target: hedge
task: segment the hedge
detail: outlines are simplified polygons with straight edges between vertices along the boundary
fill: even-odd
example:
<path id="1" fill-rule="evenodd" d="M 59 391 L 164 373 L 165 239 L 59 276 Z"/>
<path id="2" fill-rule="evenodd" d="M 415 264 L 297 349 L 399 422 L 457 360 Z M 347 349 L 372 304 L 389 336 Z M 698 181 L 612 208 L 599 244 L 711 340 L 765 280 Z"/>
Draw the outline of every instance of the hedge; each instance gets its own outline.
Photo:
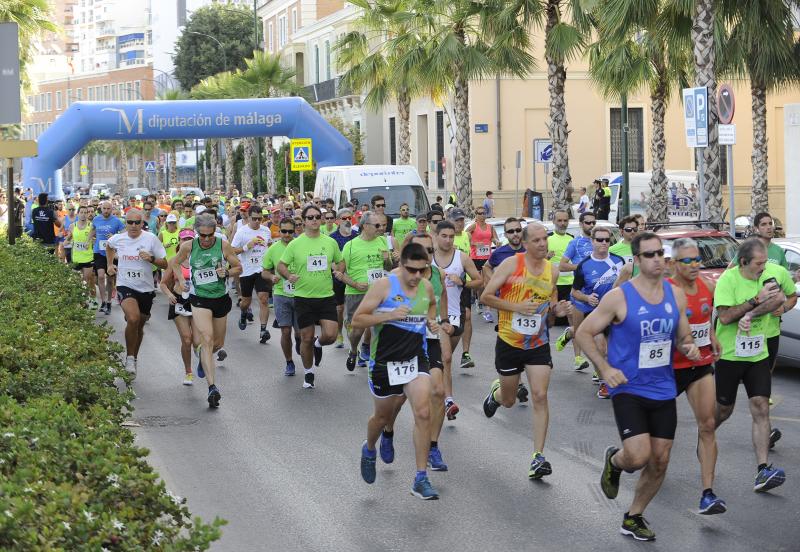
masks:
<path id="1" fill-rule="evenodd" d="M 0 550 L 206 550 L 221 534 L 222 519 L 206 525 L 197 517 L 193 522 L 184 500 L 170 494 L 145 459 L 149 451 L 135 446 L 133 434 L 120 425 L 131 410 L 132 392 L 120 392 L 115 385 L 115 377 L 131 382 L 120 361 L 121 346 L 108 339 L 113 331 L 109 324 L 96 325 L 93 311 L 86 308 L 87 296 L 77 274 L 25 238 L 13 246 L 0 244 Z"/>

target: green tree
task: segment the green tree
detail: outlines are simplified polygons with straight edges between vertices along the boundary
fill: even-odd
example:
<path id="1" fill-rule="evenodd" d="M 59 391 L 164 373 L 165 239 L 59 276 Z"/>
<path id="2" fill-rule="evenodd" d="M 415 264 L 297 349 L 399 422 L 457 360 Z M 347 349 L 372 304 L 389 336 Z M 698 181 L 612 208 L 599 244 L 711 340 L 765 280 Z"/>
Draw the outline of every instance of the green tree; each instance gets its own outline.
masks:
<path id="1" fill-rule="evenodd" d="M 116 191 L 121 194 L 126 194 L 128 189 L 128 172 L 127 168 L 128 162 L 128 147 L 125 141 L 119 140 L 107 141 L 107 153 L 115 159 L 116 167 Z"/>
<path id="2" fill-rule="evenodd" d="M 185 146 L 186 140 L 163 140 L 158 143 L 161 150 L 168 151 L 169 155 L 168 166 L 168 180 L 165 186 L 167 189 L 176 187 L 177 181 L 177 158 L 176 156 L 177 148 Z M 164 101 L 176 101 L 189 99 L 188 94 L 181 90 L 172 89 L 162 92 L 157 99 Z"/>
<path id="3" fill-rule="evenodd" d="M 798 44 L 794 37 L 794 21 L 791 8 L 800 9 L 800 0 L 733 0 L 720 4 L 721 15 L 726 25 L 731 30 L 726 45 L 724 62 L 734 76 L 750 79 L 751 106 L 753 125 L 752 176 L 752 215 L 769 210 L 768 178 L 767 113 L 766 99 L 769 92 L 798 83 L 800 79 L 800 66 Z"/>
<path id="4" fill-rule="evenodd" d="M 363 149 L 363 136 L 359 128 L 355 125 L 344 122 L 344 120 L 337 116 L 326 118 L 328 122 L 350 141 L 353 149 L 353 165 L 363 165 L 365 160 Z"/>
<path id="5" fill-rule="evenodd" d="M 183 32 L 176 41 L 174 61 L 176 77 L 183 89 L 190 90 L 203 79 L 222 72 L 245 68 L 245 58 L 253 54 L 253 22 L 252 11 L 244 7 L 233 7 L 213 4 L 198 9 L 191 16 Z"/>
<path id="6" fill-rule="evenodd" d="M 105 141 L 94 140 L 85 145 L 81 153 L 86 156 L 87 160 L 86 162 L 88 174 L 87 173 L 89 189 L 94 183 L 94 175 L 95 169 L 94 162 L 96 156 L 108 155 L 109 151 L 109 143 Z"/>
<path id="7" fill-rule="evenodd" d="M 204 79 L 192 88 L 190 94 L 193 99 L 218 99 L 226 97 L 227 93 L 222 87 L 224 79 L 219 77 L 219 75 L 214 75 Z M 208 176 L 207 189 L 216 189 L 223 185 L 223 180 L 222 167 L 219 161 L 219 154 L 218 149 L 220 140 L 215 140 L 207 139 L 206 142 L 209 152 L 207 157 L 210 163 L 210 173 Z"/>
<path id="8" fill-rule="evenodd" d="M 470 214 L 472 210 L 472 182 L 470 160 L 469 82 L 506 74 L 524 78 L 535 63 L 531 52 L 531 29 L 541 12 L 541 3 L 528 0 L 487 0 L 480 2 L 469 0 L 409 0 L 408 9 L 398 13 L 393 17 L 408 25 L 409 32 L 391 39 L 395 46 L 405 51 L 400 65 L 407 67 L 418 66 L 420 74 L 425 76 L 425 85 L 434 97 L 444 97 L 443 91 L 452 91 L 451 99 L 455 131 L 455 158 L 454 163 L 455 187 L 458 203 Z"/>
<path id="9" fill-rule="evenodd" d="M 589 47 L 590 76 L 605 97 L 617 99 L 623 94 L 630 94 L 645 86 L 650 90 L 652 131 L 651 137 L 652 171 L 650 186 L 650 198 L 647 203 L 647 219 L 654 221 L 666 221 L 668 208 L 667 179 L 665 172 L 666 141 L 665 132 L 665 113 L 674 90 L 688 86 L 691 16 L 672 0 L 652 0 L 645 6 L 638 0 L 605 0 L 597 3 L 591 15 L 595 22 L 597 41 Z"/>

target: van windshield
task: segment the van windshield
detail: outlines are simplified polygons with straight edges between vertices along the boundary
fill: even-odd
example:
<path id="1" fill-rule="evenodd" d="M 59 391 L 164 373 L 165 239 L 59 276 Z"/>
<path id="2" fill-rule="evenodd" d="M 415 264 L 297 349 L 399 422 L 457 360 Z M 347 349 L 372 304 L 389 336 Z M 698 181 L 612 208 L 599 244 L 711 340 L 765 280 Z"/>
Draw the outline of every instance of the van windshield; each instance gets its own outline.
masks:
<path id="1" fill-rule="evenodd" d="M 358 200 L 359 205 L 365 204 L 370 205 L 370 201 L 373 196 L 378 195 L 383 196 L 386 201 L 386 206 L 385 213 L 394 216 L 399 216 L 400 210 L 400 206 L 404 203 L 409 205 L 412 216 L 421 213 L 427 213 L 430 209 L 428 200 L 424 190 L 421 186 L 399 185 L 401 186 L 385 186 L 363 187 L 355 188 L 351 189 L 351 200 Z"/>

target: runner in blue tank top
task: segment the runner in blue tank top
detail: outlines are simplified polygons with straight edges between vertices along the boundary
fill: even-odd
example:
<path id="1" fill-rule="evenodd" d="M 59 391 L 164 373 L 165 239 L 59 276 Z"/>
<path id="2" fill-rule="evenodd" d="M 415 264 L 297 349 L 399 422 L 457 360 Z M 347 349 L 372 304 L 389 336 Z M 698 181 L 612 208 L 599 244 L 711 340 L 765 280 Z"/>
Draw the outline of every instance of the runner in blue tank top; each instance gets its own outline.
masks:
<path id="1" fill-rule="evenodd" d="M 630 281 L 607 293 L 593 312 L 584 320 L 575 337 L 581 348 L 597 367 L 610 389 L 614 414 L 622 443 L 622 450 L 612 446 L 606 450 L 605 465 L 601 479 L 601 488 L 609 499 L 617 498 L 621 471 L 632 472 L 643 468 L 630 510 L 625 513 L 620 532 L 639 540 L 655 540 L 655 535 L 643 518 L 643 512 L 660 488 L 665 476 L 677 424 L 676 403 L 676 388 L 672 363 L 672 351 L 676 348 L 692 360 L 699 360 L 700 352 L 693 340 L 686 313 L 686 296 L 680 288 L 664 280 L 665 263 L 663 246 L 659 237 L 646 231 L 632 241 L 632 252 L 640 273 Z M 610 326 L 607 361 L 594 340 Z"/>

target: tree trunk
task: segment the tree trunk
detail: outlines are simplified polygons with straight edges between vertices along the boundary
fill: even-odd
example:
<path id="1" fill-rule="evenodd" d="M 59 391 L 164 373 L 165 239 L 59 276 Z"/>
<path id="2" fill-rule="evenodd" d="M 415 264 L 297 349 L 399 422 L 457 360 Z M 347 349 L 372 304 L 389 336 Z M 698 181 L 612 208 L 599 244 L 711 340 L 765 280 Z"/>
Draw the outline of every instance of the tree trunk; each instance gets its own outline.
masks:
<path id="1" fill-rule="evenodd" d="M 399 121 L 399 135 L 397 164 L 402 165 L 409 165 L 411 161 L 411 144 L 410 121 L 410 117 L 411 99 L 410 94 L 406 91 L 398 94 L 397 101 Z"/>
<path id="2" fill-rule="evenodd" d="M 652 171 L 650 186 L 650 196 L 647 201 L 646 216 L 648 221 L 668 221 L 668 180 L 665 174 L 665 165 L 666 143 L 664 128 L 666 105 L 666 94 L 668 84 L 665 71 L 658 69 L 661 77 L 651 93 L 651 114 L 653 131 L 651 141 Z"/>
<path id="3" fill-rule="evenodd" d="M 169 177 L 168 188 L 177 187 L 177 170 L 176 145 L 173 141 L 170 146 L 170 150 L 169 169 L 170 173 Z"/>
<path id="4" fill-rule="evenodd" d="M 243 155 L 244 161 L 242 173 L 242 193 L 253 192 L 253 170 L 252 165 L 254 158 L 254 138 L 245 138 L 243 144 Z"/>
<path id="5" fill-rule="evenodd" d="M 210 172 L 208 181 L 209 186 L 207 190 L 212 191 L 218 188 L 221 181 L 221 166 L 220 168 L 217 152 L 217 148 L 218 140 L 209 140 L 210 150 Z"/>
<path id="6" fill-rule="evenodd" d="M 550 117 L 549 134 L 552 144 L 552 173 L 551 182 L 553 194 L 553 209 L 560 209 L 569 208 L 567 195 L 568 189 L 571 185 L 571 177 L 569 168 L 568 139 L 569 134 L 564 97 L 566 71 L 563 65 L 555 62 L 550 56 L 546 57 L 548 69 L 548 82 Z M 547 20 L 545 34 L 549 34 L 560 19 L 560 0 L 549 0 L 546 8 Z"/>
<path id="7" fill-rule="evenodd" d="M 768 184 L 768 154 L 766 108 L 766 86 L 754 83 L 751 87 L 751 94 L 753 129 L 753 148 L 751 157 L 753 173 L 752 188 L 752 217 L 759 212 L 769 212 Z"/>
<path id="8" fill-rule="evenodd" d="M 87 181 L 90 189 L 94 182 L 94 154 L 90 153 L 87 153 L 87 163 L 86 161 L 88 176 Z"/>
<path id="9" fill-rule="evenodd" d="M 717 89 L 715 77 L 715 58 L 713 29 L 714 25 L 713 0 L 696 0 L 692 31 L 692 37 L 696 76 L 696 85 L 708 87 L 708 147 L 702 149 L 697 155 L 702 154 L 704 163 L 704 185 L 706 216 L 709 221 L 722 222 L 722 213 L 720 167 L 720 160 L 718 138 Z"/>
<path id="10" fill-rule="evenodd" d="M 120 154 L 118 171 L 119 179 L 119 193 L 124 196 L 127 192 L 128 188 L 128 158 L 126 145 L 124 141 L 120 141 Z"/>
<path id="11" fill-rule="evenodd" d="M 145 180 L 145 151 L 144 144 L 141 144 L 140 152 L 137 157 L 137 178 L 138 182 L 137 187 L 146 187 Z"/>
<path id="12" fill-rule="evenodd" d="M 455 122 L 456 152 L 454 163 L 455 191 L 458 204 L 470 218 L 473 214 L 472 195 L 472 186 L 470 160 L 469 97 L 469 83 L 461 67 L 456 67 L 456 75 L 454 81 L 454 89 L 453 110 Z M 459 37 L 463 40 L 463 36 Z"/>
<path id="13" fill-rule="evenodd" d="M 276 186 L 275 161 L 275 152 L 273 146 L 273 141 L 272 137 L 265 137 L 264 141 L 266 152 L 266 163 L 267 189 L 270 194 L 274 194 L 277 193 Z"/>
<path id="14" fill-rule="evenodd" d="M 226 187 L 233 189 L 235 186 L 235 181 L 234 174 L 235 170 L 234 163 L 234 155 L 233 140 L 230 138 L 223 139 L 223 143 L 225 154 L 225 179 Z"/>

